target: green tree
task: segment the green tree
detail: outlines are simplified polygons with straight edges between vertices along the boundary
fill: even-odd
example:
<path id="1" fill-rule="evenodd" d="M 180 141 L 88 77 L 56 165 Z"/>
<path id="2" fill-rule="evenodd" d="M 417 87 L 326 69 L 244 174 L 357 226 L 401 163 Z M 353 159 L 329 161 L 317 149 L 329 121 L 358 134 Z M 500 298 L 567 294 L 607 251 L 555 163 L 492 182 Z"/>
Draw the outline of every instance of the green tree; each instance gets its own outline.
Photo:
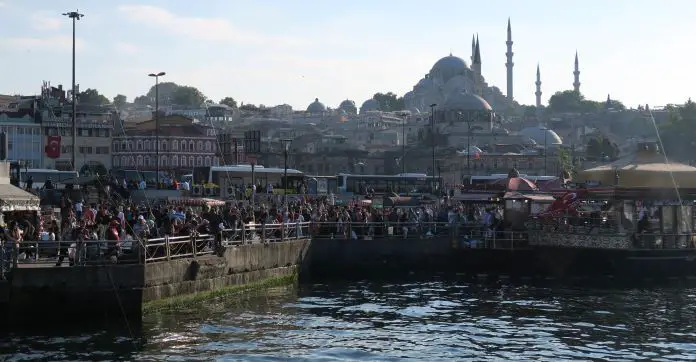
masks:
<path id="1" fill-rule="evenodd" d="M 579 92 L 572 90 L 565 90 L 567 91 L 557 92 L 549 98 L 548 110 L 553 113 L 595 113 L 605 109 L 605 104 L 587 99 Z"/>
<path id="2" fill-rule="evenodd" d="M 228 106 L 232 108 L 237 108 L 237 103 L 235 99 L 231 97 L 226 97 L 221 100 L 220 100 L 219 104 L 223 104 Z"/>
<path id="3" fill-rule="evenodd" d="M 173 98 L 173 94 L 180 86 L 173 82 L 162 82 L 157 85 L 158 89 L 158 94 L 161 105 L 163 100 L 166 105 Z M 155 95 L 156 95 L 155 88 L 154 84 L 148 91 L 145 95 L 149 101 L 151 105 L 154 105 Z"/>
<path id="4" fill-rule="evenodd" d="M 196 107 L 201 106 L 205 102 L 206 98 L 197 88 L 190 86 L 179 86 L 171 95 L 171 102 L 176 105 Z M 161 92 L 159 96 L 162 96 Z"/>
<path id="5" fill-rule="evenodd" d="M 113 103 L 116 108 L 119 109 L 123 108 L 127 102 L 127 98 L 125 95 L 119 94 L 113 98 Z"/>
<path id="6" fill-rule="evenodd" d="M 585 155 L 588 160 L 604 160 L 606 157 L 610 160 L 615 160 L 619 155 L 619 149 L 617 144 L 612 142 L 607 138 L 602 135 L 597 136 L 593 137 L 587 142 L 586 148 Z"/>
<path id="7" fill-rule="evenodd" d="M 96 89 L 89 88 L 84 91 L 79 93 L 78 97 L 78 101 L 80 104 L 91 105 L 105 105 L 110 104 L 110 101 L 103 95 L 99 93 Z"/>
<path id="8" fill-rule="evenodd" d="M 258 111 L 261 109 L 255 105 L 251 104 L 242 104 L 239 108 L 240 110 L 249 111 Z"/>
<path id="9" fill-rule="evenodd" d="M 405 106 L 403 97 L 399 97 L 392 92 L 385 93 L 378 93 L 374 94 L 373 98 L 380 104 L 380 110 L 387 112 L 390 112 L 404 110 Z"/>
<path id="10" fill-rule="evenodd" d="M 696 152 L 696 121 L 696 104 L 689 98 L 684 105 L 680 106 L 671 105 L 666 108 L 668 112 L 668 116 L 666 121 L 662 123 L 658 129 L 662 143 L 668 156 L 686 160 L 693 160 Z M 651 123 L 654 121 L 650 118 Z"/>
<path id="11" fill-rule="evenodd" d="M 148 105 L 150 104 L 150 100 L 147 96 L 143 95 L 139 96 L 134 99 L 134 103 L 137 105 L 142 105 L 140 106 Z"/>

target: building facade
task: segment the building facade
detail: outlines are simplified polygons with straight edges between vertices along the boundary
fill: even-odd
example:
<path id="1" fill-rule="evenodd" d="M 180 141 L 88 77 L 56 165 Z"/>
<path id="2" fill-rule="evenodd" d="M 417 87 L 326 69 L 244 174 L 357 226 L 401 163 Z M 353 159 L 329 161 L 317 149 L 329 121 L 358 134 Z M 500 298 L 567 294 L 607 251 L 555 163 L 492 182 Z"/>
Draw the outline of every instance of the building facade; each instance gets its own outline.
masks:
<path id="1" fill-rule="evenodd" d="M 78 106 L 76 122 L 77 134 L 76 144 L 78 148 L 75 157 L 76 168 L 82 175 L 88 167 L 103 172 L 111 168 L 111 154 L 110 147 L 114 122 L 117 117 L 117 113 L 109 107 L 93 106 Z M 72 160 L 73 147 L 71 142 L 73 137 L 71 106 L 58 105 L 54 107 L 47 107 L 41 110 L 41 120 L 42 134 L 45 139 L 44 145 L 43 164 L 45 168 L 64 170 L 69 170 L 73 169 Z M 55 147 L 56 152 L 49 151 Z"/>
<path id="2" fill-rule="evenodd" d="M 43 139 L 41 131 L 41 124 L 36 122 L 34 117 L 27 112 L 17 111 L 0 111 L 0 132 L 6 133 L 8 142 L 8 159 L 15 161 L 23 161 L 28 168 L 43 168 Z"/>
<path id="3" fill-rule="evenodd" d="M 113 169 L 157 170 L 157 156 L 159 153 L 159 170 L 176 174 L 190 173 L 193 167 L 206 166 L 215 166 L 219 164 L 218 151 L 219 146 L 216 137 L 216 129 L 197 122 L 192 119 L 181 115 L 173 115 L 169 116 L 161 116 L 159 122 L 159 132 L 157 132 L 154 120 L 145 121 L 124 129 L 124 133 L 114 137 L 111 145 Z M 159 138 L 159 151 L 156 145 Z"/>

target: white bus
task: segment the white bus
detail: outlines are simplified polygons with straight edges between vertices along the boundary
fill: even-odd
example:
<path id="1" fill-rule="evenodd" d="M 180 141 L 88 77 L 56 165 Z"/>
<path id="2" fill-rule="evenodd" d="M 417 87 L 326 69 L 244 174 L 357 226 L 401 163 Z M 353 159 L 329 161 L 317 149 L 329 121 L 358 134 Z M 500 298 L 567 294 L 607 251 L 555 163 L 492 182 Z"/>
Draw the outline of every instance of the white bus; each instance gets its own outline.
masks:
<path id="1" fill-rule="evenodd" d="M 50 169 L 33 169 L 20 169 L 20 184 L 22 188 L 26 188 L 26 182 L 31 175 L 33 182 L 32 188 L 36 189 L 40 189 L 44 187 L 44 183 L 50 178 L 53 184 L 56 189 L 61 189 L 65 187 L 64 181 L 69 180 L 73 180 L 79 177 L 78 171 L 61 171 Z"/>
<path id="2" fill-rule="evenodd" d="M 213 184 L 217 185 L 222 189 L 226 189 L 232 186 L 245 185 L 252 185 L 252 170 L 251 165 L 232 165 L 230 166 L 215 166 L 195 167 L 193 170 L 193 184 Z M 297 188 L 304 179 L 304 174 L 299 170 L 288 168 L 287 171 L 288 178 L 287 182 L 284 180 L 285 168 L 268 168 L 257 164 L 254 168 L 254 178 L 257 185 L 265 188 L 270 183 L 274 189 L 274 193 L 282 193 L 285 188 L 288 194 L 293 194 L 297 193 Z M 263 189 L 258 192 L 265 192 L 265 189 Z"/>
<path id="3" fill-rule="evenodd" d="M 442 177 L 437 177 L 429 176 L 425 174 L 412 173 L 408 173 L 393 175 L 364 175 L 339 173 L 337 176 L 337 188 L 340 193 L 352 193 L 357 194 L 366 192 L 365 188 L 374 189 L 376 194 L 383 194 L 392 192 L 401 194 L 414 195 L 429 193 L 431 192 L 433 184 L 440 186 L 442 185 Z"/>

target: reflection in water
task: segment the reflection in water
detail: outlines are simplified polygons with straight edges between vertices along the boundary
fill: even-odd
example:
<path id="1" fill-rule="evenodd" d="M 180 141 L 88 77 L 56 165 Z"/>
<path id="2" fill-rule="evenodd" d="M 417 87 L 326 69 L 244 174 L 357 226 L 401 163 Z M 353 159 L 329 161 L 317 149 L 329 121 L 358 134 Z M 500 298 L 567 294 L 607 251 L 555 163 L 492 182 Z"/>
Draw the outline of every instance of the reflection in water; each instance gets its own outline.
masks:
<path id="1" fill-rule="evenodd" d="M 142 343 L 134 344 L 127 334 L 114 332 L 64 333 L 62 337 L 11 336 L 0 345 L 0 351 L 13 360 L 33 359 L 68 360 L 149 360 L 165 358 L 176 361 L 225 359 L 250 361 L 273 360 L 394 360 L 409 358 L 432 361 L 457 359 L 548 360 L 596 359 L 625 360 L 645 359 L 670 361 L 696 358 L 695 304 L 690 303 L 696 291 L 691 289 L 639 289 L 621 290 L 496 284 L 490 285 L 451 281 L 433 281 L 404 284 L 353 283 L 337 285 L 316 285 L 273 289 L 264 293 L 208 302 L 188 309 L 148 316 L 143 329 Z"/>

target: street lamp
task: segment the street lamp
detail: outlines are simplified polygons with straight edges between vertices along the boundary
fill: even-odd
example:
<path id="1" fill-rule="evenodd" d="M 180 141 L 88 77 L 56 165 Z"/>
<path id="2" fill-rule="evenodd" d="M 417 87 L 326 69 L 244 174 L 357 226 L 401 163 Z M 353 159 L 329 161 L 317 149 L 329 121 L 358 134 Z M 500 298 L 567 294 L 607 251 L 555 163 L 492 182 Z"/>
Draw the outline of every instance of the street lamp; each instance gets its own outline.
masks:
<path id="1" fill-rule="evenodd" d="M 80 13 L 77 10 L 75 11 L 63 13 L 62 15 L 66 16 L 72 20 L 72 149 L 71 160 L 73 168 L 73 171 L 77 171 L 76 162 L 76 152 L 77 144 L 76 140 L 77 136 L 76 107 L 76 102 L 77 96 L 75 76 L 76 70 L 75 62 L 76 26 L 76 21 L 81 19 L 85 15 Z"/>
<path id="2" fill-rule="evenodd" d="M 283 145 L 284 157 L 284 183 L 283 187 L 284 191 L 283 193 L 284 197 L 283 203 L 284 203 L 285 208 L 287 208 L 287 196 L 288 180 L 287 176 L 288 166 L 288 153 L 292 140 L 290 139 L 281 139 L 282 147 Z"/>
<path id="3" fill-rule="evenodd" d="M 432 156 L 432 189 L 433 195 L 435 192 L 435 186 L 436 180 L 434 177 L 436 164 L 435 159 L 435 143 L 434 120 L 434 108 L 438 105 L 434 103 L 429 106 L 431 109 L 431 134 Z"/>
<path id="4" fill-rule="evenodd" d="M 159 77 L 166 75 L 166 72 L 161 72 L 157 73 L 151 73 L 147 75 L 155 78 L 155 122 L 156 144 L 156 178 L 157 188 L 160 189 L 160 162 L 159 151 L 160 147 L 159 134 L 159 111 L 158 107 L 159 97 L 158 93 Z"/>

